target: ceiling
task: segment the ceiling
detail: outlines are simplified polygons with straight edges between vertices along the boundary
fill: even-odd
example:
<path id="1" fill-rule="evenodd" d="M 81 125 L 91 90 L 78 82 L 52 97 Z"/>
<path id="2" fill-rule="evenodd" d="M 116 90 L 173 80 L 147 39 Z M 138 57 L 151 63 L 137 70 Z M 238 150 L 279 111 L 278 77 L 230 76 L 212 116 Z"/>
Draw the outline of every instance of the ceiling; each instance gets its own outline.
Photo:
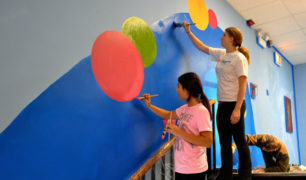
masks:
<path id="1" fill-rule="evenodd" d="M 225 0 L 246 20 L 251 19 L 256 23 L 252 27 L 256 30 L 267 34 L 275 47 L 294 65 L 306 63 L 306 0 Z"/>

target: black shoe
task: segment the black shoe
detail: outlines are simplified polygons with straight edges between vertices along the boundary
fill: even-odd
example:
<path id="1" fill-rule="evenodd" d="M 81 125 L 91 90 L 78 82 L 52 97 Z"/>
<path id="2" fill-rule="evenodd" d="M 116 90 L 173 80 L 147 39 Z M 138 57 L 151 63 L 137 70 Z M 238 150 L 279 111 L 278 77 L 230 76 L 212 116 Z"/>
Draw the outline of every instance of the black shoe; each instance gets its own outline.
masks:
<path id="1" fill-rule="evenodd" d="M 245 175 L 238 174 L 237 179 L 238 180 L 251 180 L 252 179 L 252 175 L 251 174 Z"/>
<path id="2" fill-rule="evenodd" d="M 219 173 L 216 179 L 217 180 L 233 180 L 233 178 L 232 174 L 230 175 L 224 175 L 220 173 Z"/>

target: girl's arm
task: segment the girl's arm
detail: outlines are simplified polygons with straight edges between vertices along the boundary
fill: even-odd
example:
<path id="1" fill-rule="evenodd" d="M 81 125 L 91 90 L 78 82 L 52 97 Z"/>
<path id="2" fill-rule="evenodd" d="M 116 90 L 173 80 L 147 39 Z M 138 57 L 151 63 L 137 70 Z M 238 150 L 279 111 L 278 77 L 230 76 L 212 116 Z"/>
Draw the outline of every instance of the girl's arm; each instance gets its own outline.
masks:
<path id="1" fill-rule="evenodd" d="M 207 46 L 198 39 L 190 30 L 190 24 L 189 24 L 186 22 L 183 23 L 184 27 L 184 28 L 187 34 L 191 40 L 194 45 L 200 50 L 206 53 L 207 54 L 209 54 L 209 47 Z"/>
<path id="2" fill-rule="evenodd" d="M 210 131 L 204 131 L 199 133 L 201 134 L 197 135 L 191 134 L 186 132 L 186 131 L 181 130 L 178 126 L 171 124 L 167 124 L 165 129 L 166 131 L 182 138 L 190 143 L 191 143 L 198 146 L 209 147 L 211 146 L 213 140 L 212 136 L 212 132 Z"/>
<path id="3" fill-rule="evenodd" d="M 170 115 L 171 111 L 167 111 L 167 110 L 160 108 L 151 104 L 148 106 L 147 106 L 150 110 L 160 117 L 164 119 L 169 119 L 170 117 Z M 178 118 L 176 114 L 176 111 L 172 111 L 171 118 L 172 119 L 176 119 Z"/>
<path id="4" fill-rule="evenodd" d="M 171 111 L 166 110 L 153 105 L 152 106 L 150 96 L 149 94 L 145 94 L 143 95 L 144 99 L 143 99 L 147 107 L 153 112 L 160 117 L 164 119 L 169 119 L 170 117 L 170 115 Z M 171 118 L 172 119 L 176 119 L 178 118 L 176 114 L 176 111 L 172 111 Z"/>
<path id="5" fill-rule="evenodd" d="M 237 100 L 235 107 L 233 111 L 230 119 L 232 124 L 235 124 L 239 122 L 240 118 L 240 112 L 241 108 L 244 98 L 246 90 L 247 81 L 247 77 L 245 76 L 240 76 L 238 80 L 239 82 L 239 88 Z"/>

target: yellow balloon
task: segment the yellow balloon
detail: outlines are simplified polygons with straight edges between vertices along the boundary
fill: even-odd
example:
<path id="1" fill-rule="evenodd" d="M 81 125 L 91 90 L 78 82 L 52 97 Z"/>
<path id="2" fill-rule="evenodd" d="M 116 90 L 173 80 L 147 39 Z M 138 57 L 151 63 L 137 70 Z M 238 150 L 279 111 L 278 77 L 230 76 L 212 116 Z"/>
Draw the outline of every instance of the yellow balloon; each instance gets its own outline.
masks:
<path id="1" fill-rule="evenodd" d="M 197 28 L 201 30 L 205 30 L 207 28 L 209 21 L 208 11 L 205 3 L 204 0 L 188 0 L 188 9 L 191 19 Z"/>

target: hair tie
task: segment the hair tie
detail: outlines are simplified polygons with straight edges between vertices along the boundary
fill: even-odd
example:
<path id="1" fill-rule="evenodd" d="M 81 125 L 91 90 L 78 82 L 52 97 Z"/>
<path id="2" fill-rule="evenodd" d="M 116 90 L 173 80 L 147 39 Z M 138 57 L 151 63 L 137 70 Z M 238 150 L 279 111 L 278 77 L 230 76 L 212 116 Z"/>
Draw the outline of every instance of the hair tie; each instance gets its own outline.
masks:
<path id="1" fill-rule="evenodd" d="M 198 95 L 198 99 L 201 103 L 202 99 L 202 94 L 200 92 Z"/>

